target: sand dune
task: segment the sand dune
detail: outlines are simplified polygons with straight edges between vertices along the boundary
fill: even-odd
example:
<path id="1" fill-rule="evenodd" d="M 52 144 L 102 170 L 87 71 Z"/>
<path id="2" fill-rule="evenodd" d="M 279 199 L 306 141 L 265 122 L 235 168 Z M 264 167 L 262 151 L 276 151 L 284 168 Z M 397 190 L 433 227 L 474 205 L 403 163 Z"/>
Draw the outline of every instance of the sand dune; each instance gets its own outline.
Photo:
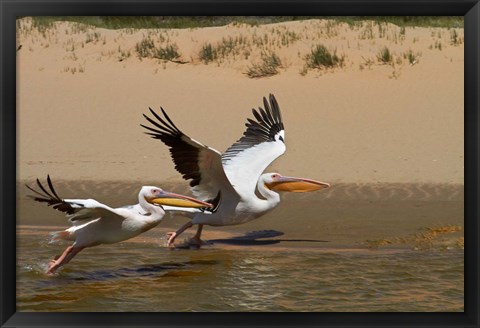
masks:
<path id="1" fill-rule="evenodd" d="M 162 106 L 185 133 L 221 151 L 225 149 L 242 135 L 246 118 L 252 116 L 250 109 L 261 105 L 262 96 L 274 93 L 279 101 L 286 127 L 287 152 L 269 168 L 287 175 L 310 177 L 333 183 L 420 183 L 463 184 L 463 150 L 463 29 L 456 29 L 457 37 L 454 43 L 452 31 L 442 28 L 402 28 L 389 24 L 378 25 L 368 21 L 353 26 L 328 20 L 313 20 L 254 26 L 233 24 L 223 27 L 176 30 L 108 30 L 66 22 L 56 23 L 46 31 L 35 29 L 28 17 L 18 21 L 17 43 L 23 45 L 17 56 L 18 180 L 30 180 L 50 173 L 54 178 L 69 180 L 179 182 L 181 177 L 173 168 L 167 149 L 159 142 L 145 136 L 139 124 L 143 122 L 142 113 Z M 327 69 L 307 69 L 305 57 L 320 43 L 344 59 L 343 66 Z M 245 74 L 262 60 L 262 53 L 275 53 L 283 63 L 277 75 L 252 80 Z M 175 45 L 180 55 L 174 62 L 145 57 L 140 60 L 137 47 L 150 40 L 158 48 Z M 225 52 L 207 65 L 199 57 L 199 51 L 208 44 Z M 386 46 L 393 56 L 392 63 L 382 64 L 376 56 Z"/>

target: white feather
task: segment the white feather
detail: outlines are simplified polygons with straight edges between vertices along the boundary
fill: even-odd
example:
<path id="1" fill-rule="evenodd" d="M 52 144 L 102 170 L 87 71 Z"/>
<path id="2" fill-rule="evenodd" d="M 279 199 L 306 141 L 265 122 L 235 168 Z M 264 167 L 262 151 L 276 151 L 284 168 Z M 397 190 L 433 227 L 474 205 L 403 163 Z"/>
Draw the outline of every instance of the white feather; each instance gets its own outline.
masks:
<path id="1" fill-rule="evenodd" d="M 242 151 L 235 156 L 224 163 L 224 170 L 229 180 L 237 192 L 243 197 L 250 197 L 255 194 L 255 190 L 258 182 L 258 179 L 263 172 L 273 161 L 284 153 L 286 149 L 285 144 L 276 137 L 276 141 L 264 142 Z M 282 130 L 279 134 L 284 132 Z"/>

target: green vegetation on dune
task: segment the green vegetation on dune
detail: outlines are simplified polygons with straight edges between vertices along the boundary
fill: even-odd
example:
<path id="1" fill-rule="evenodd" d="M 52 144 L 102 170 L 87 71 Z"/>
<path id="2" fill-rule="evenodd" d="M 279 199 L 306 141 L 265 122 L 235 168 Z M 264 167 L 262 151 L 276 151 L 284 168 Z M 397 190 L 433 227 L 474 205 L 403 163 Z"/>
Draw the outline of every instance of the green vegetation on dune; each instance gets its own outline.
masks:
<path id="1" fill-rule="evenodd" d="M 261 63 L 256 63 L 249 67 L 246 73 L 247 76 L 251 78 L 258 78 L 271 76 L 275 75 L 279 73 L 278 68 L 282 67 L 281 59 L 273 52 L 269 53 L 262 53 L 261 58 Z"/>
<path id="2" fill-rule="evenodd" d="M 294 21 L 310 19 L 332 19 L 352 25 L 358 24 L 359 22 L 367 20 L 372 20 L 379 23 L 392 23 L 399 26 L 439 27 L 452 28 L 463 28 L 464 24 L 463 16 L 37 16 L 32 18 L 37 26 L 47 28 L 55 21 L 68 21 L 92 25 L 98 27 L 110 29 L 133 28 L 190 28 L 216 26 L 221 26 L 233 23 L 240 23 L 252 25 L 268 24 L 289 21 Z"/>
<path id="3" fill-rule="evenodd" d="M 75 63 L 79 58 L 77 50 L 84 54 L 83 48 L 100 43 L 107 46 L 96 52 L 97 61 L 114 58 L 119 63 L 131 57 L 159 64 L 166 70 L 167 62 L 179 64 L 202 64 L 236 68 L 250 78 L 262 78 L 272 76 L 297 67 L 300 75 L 305 76 L 310 71 L 317 76 L 340 69 L 357 66 L 361 72 L 366 68 L 370 70 L 376 66 L 391 66 L 394 70 L 388 77 L 398 79 L 402 70 L 418 64 L 423 51 L 459 47 L 459 56 L 463 55 L 464 30 L 453 26 L 463 26 L 463 17 L 414 17 L 410 16 L 394 17 L 332 17 L 306 17 L 252 16 L 189 16 L 148 16 L 130 17 L 106 16 L 48 17 L 42 16 L 16 20 L 18 49 L 25 40 L 29 51 L 39 48 L 47 48 L 60 45 L 67 53 L 64 59 L 66 65 L 61 72 L 85 72 L 85 63 Z M 227 24 L 231 25 L 220 29 L 219 33 L 200 33 L 192 27 Z M 298 19 L 305 20 L 296 24 L 264 25 L 268 23 Z M 424 25 L 445 26 L 441 28 L 416 28 L 405 25 Z M 111 29 L 123 28 L 117 31 L 100 30 L 99 26 Z M 187 26 L 193 28 L 180 31 L 174 28 Z M 360 56 L 351 54 L 350 49 L 360 52 Z M 64 21 L 70 24 L 53 24 L 57 21 Z M 191 46 L 184 46 L 189 37 Z M 286 49 L 298 42 L 298 47 Z M 416 44 L 422 36 L 424 42 Z M 391 24 L 386 21 L 402 25 Z"/>
<path id="4" fill-rule="evenodd" d="M 315 47 L 306 57 L 306 64 L 308 68 L 330 68 L 343 65 L 345 57 L 343 56 L 339 56 L 336 54 L 336 50 L 330 52 L 325 46 L 320 44 Z"/>

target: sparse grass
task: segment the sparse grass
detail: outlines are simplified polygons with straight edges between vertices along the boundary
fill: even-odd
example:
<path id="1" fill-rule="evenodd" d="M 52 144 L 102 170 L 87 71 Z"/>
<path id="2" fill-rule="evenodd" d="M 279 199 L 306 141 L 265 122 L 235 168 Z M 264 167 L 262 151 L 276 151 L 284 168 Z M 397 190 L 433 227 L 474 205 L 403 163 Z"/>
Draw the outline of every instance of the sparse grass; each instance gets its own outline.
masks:
<path id="1" fill-rule="evenodd" d="M 185 63 L 179 60 L 181 56 L 178 50 L 178 46 L 175 44 L 168 44 L 162 47 L 156 47 L 155 43 L 151 37 L 147 36 L 142 39 L 138 44 L 137 42 L 135 49 L 139 58 L 154 58 L 159 59 L 165 61 L 169 61 L 181 63 Z"/>
<path id="2" fill-rule="evenodd" d="M 373 26 L 372 22 L 367 22 L 363 25 L 365 25 L 363 29 L 360 33 L 359 35 L 359 39 L 363 40 L 370 39 L 374 39 Z"/>
<path id="3" fill-rule="evenodd" d="M 215 48 L 209 43 L 207 43 L 203 45 L 199 53 L 199 59 L 206 64 L 215 60 L 216 60 L 217 56 L 217 52 Z"/>
<path id="4" fill-rule="evenodd" d="M 412 65 L 416 65 L 414 64 L 418 63 L 418 58 L 420 57 L 421 53 L 414 53 L 410 48 L 407 52 L 403 53 L 403 58 L 407 60 Z"/>
<path id="5" fill-rule="evenodd" d="M 120 48 L 120 46 L 119 45 L 118 52 L 119 52 L 118 61 L 121 62 L 126 59 L 132 56 L 130 50 L 124 50 Z"/>
<path id="6" fill-rule="evenodd" d="M 72 75 L 76 73 L 77 72 L 77 68 L 75 67 L 65 67 L 63 71 L 67 73 L 70 72 Z M 84 68 L 82 68 L 82 72 L 84 72 Z"/>
<path id="7" fill-rule="evenodd" d="M 138 56 L 140 59 L 150 57 L 152 57 L 155 49 L 155 45 L 153 41 L 150 37 L 147 37 L 142 39 L 139 43 L 137 43 L 135 48 Z"/>
<path id="8" fill-rule="evenodd" d="M 286 31 L 286 32 L 281 34 L 281 45 L 284 46 L 288 46 L 296 41 L 300 39 L 300 36 L 296 33 L 292 31 Z"/>
<path id="9" fill-rule="evenodd" d="M 240 54 L 240 49 L 246 42 L 246 37 L 245 37 L 241 35 L 236 37 L 235 38 L 230 36 L 227 38 L 222 38 L 221 42 L 218 43 L 216 49 L 217 55 L 218 53 L 218 58 L 224 59 L 230 55 L 232 55 L 230 54 L 236 55 Z"/>
<path id="10" fill-rule="evenodd" d="M 330 38 L 338 36 L 338 23 L 340 22 L 333 20 L 328 20 L 326 24 L 325 25 L 325 33 L 328 38 Z"/>
<path id="11" fill-rule="evenodd" d="M 407 63 L 417 64 L 421 54 L 408 50 L 408 45 L 403 47 L 393 45 L 407 33 L 409 42 L 416 34 L 405 28 L 408 24 L 398 27 L 385 24 L 382 18 L 364 17 L 370 21 L 353 19 L 351 25 L 358 37 L 354 41 L 345 39 L 344 32 L 348 32 L 348 28 L 342 23 L 340 18 L 326 21 L 315 21 L 302 23 L 303 30 L 289 31 L 289 25 L 285 24 L 251 29 L 248 33 L 231 26 L 225 29 L 227 34 L 202 45 L 204 39 L 196 33 L 192 33 L 192 42 L 197 44 L 195 53 L 181 53 L 175 43 L 177 36 L 184 32 L 173 30 L 153 30 L 139 31 L 132 28 L 112 33 L 99 32 L 94 27 L 80 23 L 57 25 L 58 33 L 54 30 L 48 31 L 54 24 L 54 20 L 39 18 L 17 21 L 17 30 L 18 40 L 22 41 L 26 37 L 31 37 L 34 42 L 21 51 L 33 51 L 41 46 L 46 48 L 50 44 L 60 43 L 75 62 L 77 52 L 80 59 L 85 55 L 89 43 L 101 42 L 106 43 L 105 33 L 109 38 L 108 59 L 123 61 L 130 57 L 151 58 L 163 60 L 163 68 L 171 66 L 164 61 L 177 61 L 182 57 L 207 64 L 214 62 L 220 67 L 231 65 L 251 78 L 256 78 L 278 74 L 282 64 L 277 54 L 281 54 L 286 67 L 293 67 L 303 75 L 308 73 L 311 69 L 326 69 L 347 66 L 362 70 L 373 68 L 381 68 L 380 64 L 390 64 L 392 68 L 383 65 L 383 69 L 394 70 L 392 77 L 397 78 L 403 67 L 408 67 Z M 428 29 L 428 35 L 432 37 L 425 47 L 431 44 L 431 48 L 453 50 L 452 45 L 461 44 L 464 35 L 461 27 L 448 29 Z M 344 49 L 355 48 L 356 41 L 358 49 L 366 53 L 373 48 L 363 61 L 353 58 L 345 58 Z M 117 40 L 135 42 L 140 39 L 129 38 L 128 34 L 143 35 L 139 43 L 121 43 L 130 45 L 127 52 L 114 45 Z M 300 39 L 298 49 L 287 49 L 286 54 L 293 53 L 296 57 L 291 64 L 288 55 L 284 55 L 281 49 Z M 336 49 L 325 41 L 326 36 L 336 36 L 339 32 L 338 40 L 346 40 Z M 363 41 L 359 40 L 359 33 L 363 31 L 367 40 L 370 36 L 373 40 Z M 42 39 L 32 26 L 46 34 L 46 40 Z M 410 46 L 416 50 L 420 50 L 424 43 Z M 386 47 L 381 49 L 384 43 L 396 52 Z M 21 30 L 23 25 L 28 31 Z M 81 71 L 77 65 L 77 73 Z M 376 39 L 380 36 L 386 39 Z M 435 41 L 435 36 L 441 37 Z M 155 63 L 160 67 L 160 61 Z"/>
<path id="12" fill-rule="evenodd" d="M 246 75 L 251 78 L 258 78 L 271 76 L 275 75 L 279 73 L 278 69 L 282 67 L 281 59 L 273 52 L 271 53 L 262 53 L 262 58 L 260 63 L 255 64 L 248 68 Z"/>
<path id="13" fill-rule="evenodd" d="M 175 44 L 169 44 L 164 47 L 156 48 L 152 57 L 166 61 L 168 61 L 177 62 L 178 60 L 181 56 L 179 52 L 178 51 L 178 46 Z"/>
<path id="14" fill-rule="evenodd" d="M 382 63 L 385 64 L 389 64 L 393 62 L 393 56 L 389 49 L 385 46 L 378 52 L 377 56 L 377 60 Z"/>
<path id="15" fill-rule="evenodd" d="M 198 58 L 203 62 L 207 64 L 213 61 L 219 63 L 230 57 L 236 58 L 234 57 L 242 54 L 247 59 L 250 55 L 250 51 L 248 48 L 247 39 L 244 35 L 240 35 L 235 37 L 230 36 L 228 37 L 223 37 L 222 40 L 213 45 L 210 43 L 205 43 L 200 50 L 198 54 Z"/>
<path id="16" fill-rule="evenodd" d="M 88 33 L 86 34 L 86 38 L 85 43 L 89 43 L 91 42 L 95 43 L 100 40 L 101 36 L 102 35 L 98 32 L 94 32 L 92 33 Z"/>
<path id="17" fill-rule="evenodd" d="M 343 66 L 344 60 L 344 56 L 338 56 L 335 49 L 333 53 L 327 49 L 324 45 L 320 44 L 315 47 L 315 48 L 311 50 L 311 53 L 306 56 L 306 64 L 307 68 L 331 68 L 339 66 Z"/>
<path id="18" fill-rule="evenodd" d="M 371 69 L 371 66 L 375 63 L 374 59 L 370 58 L 366 58 L 362 57 L 362 58 L 364 62 L 360 64 L 360 69 L 363 70 L 366 66 L 369 69 Z"/>
<path id="19" fill-rule="evenodd" d="M 377 21 L 376 23 L 378 27 L 378 32 L 379 38 L 384 38 L 386 35 L 386 23 L 380 22 Z"/>
<path id="20" fill-rule="evenodd" d="M 450 38 L 451 40 L 451 44 L 456 45 L 457 45 L 458 41 L 458 35 L 455 29 L 454 28 L 451 32 Z"/>
<path id="21" fill-rule="evenodd" d="M 38 19 L 33 19 L 32 22 L 32 28 L 38 30 L 45 38 L 46 34 L 47 30 L 48 30 L 51 28 L 52 28 L 54 21 L 50 20 Z"/>
<path id="22" fill-rule="evenodd" d="M 452 45 L 456 46 L 462 43 L 463 40 L 459 36 L 456 30 L 457 29 L 452 29 L 450 35 L 450 41 Z"/>

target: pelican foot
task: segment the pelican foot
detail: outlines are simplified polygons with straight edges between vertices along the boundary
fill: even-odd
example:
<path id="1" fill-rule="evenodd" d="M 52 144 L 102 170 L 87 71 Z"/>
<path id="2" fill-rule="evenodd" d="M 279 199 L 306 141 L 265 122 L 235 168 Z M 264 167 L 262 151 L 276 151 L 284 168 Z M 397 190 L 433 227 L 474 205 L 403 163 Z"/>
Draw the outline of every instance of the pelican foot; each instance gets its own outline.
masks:
<path id="1" fill-rule="evenodd" d="M 56 269 L 57 269 L 58 261 L 57 261 L 60 257 L 60 255 L 58 255 L 54 257 L 48 264 L 47 272 L 45 272 L 49 275 L 53 275 Z"/>
<path id="2" fill-rule="evenodd" d="M 167 247 L 175 247 L 174 242 L 175 238 L 176 240 L 177 234 L 176 232 L 168 232 L 167 235 L 168 238 L 167 243 Z"/>

